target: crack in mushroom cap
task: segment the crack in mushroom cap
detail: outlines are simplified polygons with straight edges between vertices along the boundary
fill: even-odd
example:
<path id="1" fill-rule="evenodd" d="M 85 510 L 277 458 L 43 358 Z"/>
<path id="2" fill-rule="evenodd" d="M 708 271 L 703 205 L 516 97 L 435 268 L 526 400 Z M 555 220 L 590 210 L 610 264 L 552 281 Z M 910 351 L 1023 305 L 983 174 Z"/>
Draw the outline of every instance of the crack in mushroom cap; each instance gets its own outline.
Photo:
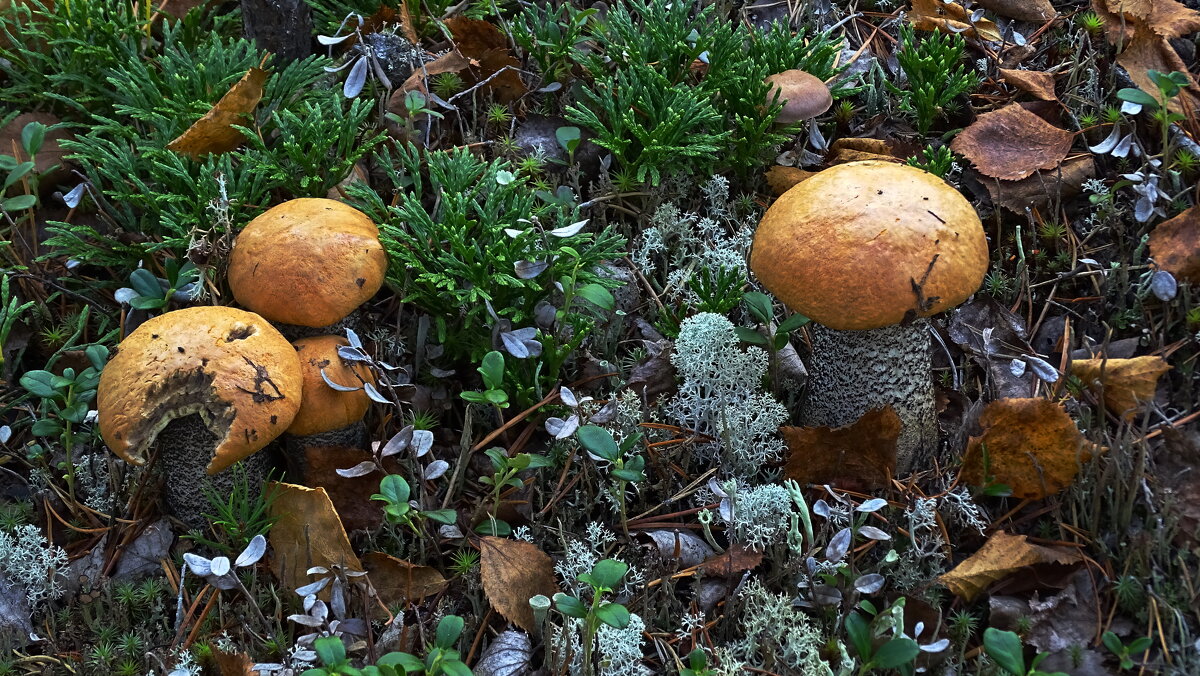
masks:
<path id="1" fill-rule="evenodd" d="M 172 420 L 197 413 L 218 440 L 210 458 L 203 458 L 208 474 L 215 474 L 259 450 L 287 429 L 300 406 L 302 381 L 299 359 L 290 343 L 261 316 L 239 309 L 210 306 L 173 311 L 148 320 L 126 337 L 102 372 L 97 393 L 98 421 L 102 438 L 116 455 L 137 466 L 145 463 L 151 444 Z"/>
<path id="2" fill-rule="evenodd" d="M 805 180 L 783 194 L 765 213 L 754 236 L 750 264 L 759 281 L 788 307 L 834 330 L 874 329 L 899 323 L 908 315 L 929 316 L 958 305 L 978 289 L 988 268 L 988 246 L 980 219 L 969 201 L 939 177 L 911 166 L 873 160 L 836 165 Z"/>
<path id="3" fill-rule="evenodd" d="M 321 198 L 298 198 L 277 205 L 252 220 L 237 236 L 231 253 L 227 276 L 231 290 L 239 303 L 273 322 L 312 327 L 324 327 L 335 323 L 371 298 L 382 287 L 387 267 L 387 256 L 379 240 L 379 228 L 362 212 L 338 201 Z"/>

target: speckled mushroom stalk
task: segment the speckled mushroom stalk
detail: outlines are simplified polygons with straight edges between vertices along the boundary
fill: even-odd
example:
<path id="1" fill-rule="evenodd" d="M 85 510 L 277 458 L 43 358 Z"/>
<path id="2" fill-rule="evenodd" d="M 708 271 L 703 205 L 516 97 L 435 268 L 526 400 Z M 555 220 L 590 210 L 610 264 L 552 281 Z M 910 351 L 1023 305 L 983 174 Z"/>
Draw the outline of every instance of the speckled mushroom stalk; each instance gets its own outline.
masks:
<path id="1" fill-rule="evenodd" d="M 855 422 L 865 411 L 891 404 L 903 424 L 897 447 L 897 474 L 920 470 L 936 449 L 937 435 L 927 317 L 958 305 L 978 289 L 988 266 L 988 247 L 979 217 L 966 199 L 936 175 L 905 165 L 881 161 L 862 161 L 834 166 L 813 176 L 784 193 L 766 212 L 755 235 L 750 264 L 759 280 L 787 306 L 821 324 L 811 330 L 813 346 L 806 406 L 800 417 L 806 425 L 842 426 Z"/>
<path id="2" fill-rule="evenodd" d="M 225 307 L 196 307 L 170 312 L 148 320 L 127 336 L 101 374 L 97 392 L 98 422 L 102 437 L 114 453 L 131 464 L 144 465 L 154 452 L 165 481 L 166 502 L 171 513 L 193 527 L 203 526 L 201 514 L 209 508 L 203 492 L 206 485 L 228 492 L 232 481 L 227 469 L 263 448 L 288 428 L 300 405 L 302 379 L 296 350 L 266 320 L 251 312 Z"/>

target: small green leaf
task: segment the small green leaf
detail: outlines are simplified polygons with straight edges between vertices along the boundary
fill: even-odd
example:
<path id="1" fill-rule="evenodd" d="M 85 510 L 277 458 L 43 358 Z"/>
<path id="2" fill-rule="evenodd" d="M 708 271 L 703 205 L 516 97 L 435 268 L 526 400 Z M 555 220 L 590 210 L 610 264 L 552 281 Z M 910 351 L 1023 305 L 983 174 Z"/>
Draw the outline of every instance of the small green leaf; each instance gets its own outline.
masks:
<path id="1" fill-rule="evenodd" d="M 9 172 L 9 174 L 4 183 L 2 192 L 19 181 L 35 167 L 34 162 L 27 161 L 19 164 Z"/>
<path id="2" fill-rule="evenodd" d="M 811 321 L 809 318 L 803 315 L 797 313 L 790 315 L 787 319 L 780 323 L 776 329 L 777 334 L 781 333 L 786 334 L 798 329 Z"/>
<path id="3" fill-rule="evenodd" d="M 853 612 L 845 618 L 845 628 L 859 656 L 864 662 L 869 661 L 872 654 L 872 644 L 869 626 L 865 619 L 860 614 Z"/>
<path id="4" fill-rule="evenodd" d="M 49 398 L 57 396 L 57 391 L 52 385 L 54 374 L 43 370 L 30 371 L 22 375 L 19 382 L 27 391 L 36 396 L 43 398 Z"/>
<path id="5" fill-rule="evenodd" d="M 402 475 L 392 474 L 383 478 L 380 483 L 380 494 L 376 494 L 372 499 L 381 498 L 393 504 L 403 504 L 407 505 L 411 492 L 411 488 Z"/>
<path id="6" fill-rule="evenodd" d="M 31 208 L 36 204 L 38 198 L 34 195 L 18 195 L 4 200 L 3 207 L 6 211 L 19 211 Z"/>
<path id="7" fill-rule="evenodd" d="M 316 639 L 313 644 L 313 648 L 324 666 L 339 666 L 345 661 L 346 657 L 345 648 L 340 637 L 327 636 Z"/>
<path id="8" fill-rule="evenodd" d="M 443 648 L 453 648 L 464 628 L 464 621 L 462 617 L 455 615 L 447 615 L 440 621 L 435 633 L 435 644 Z"/>
<path id="9" fill-rule="evenodd" d="M 894 638 L 881 646 L 872 658 L 872 662 L 878 669 L 893 669 L 905 664 L 911 663 L 920 653 L 919 645 L 910 638 L 909 637 Z"/>
<path id="10" fill-rule="evenodd" d="M 508 396 L 503 390 L 497 389 L 489 389 L 484 392 L 483 396 L 486 402 L 503 408 L 507 407 L 508 401 Z"/>
<path id="11" fill-rule="evenodd" d="M 991 626 L 985 630 L 983 638 L 984 645 L 987 655 L 999 666 L 1013 676 L 1025 676 L 1026 673 L 1022 642 L 1015 632 L 999 630 Z"/>
<path id="12" fill-rule="evenodd" d="M 582 619 L 587 617 L 588 611 L 587 607 L 577 598 L 561 593 L 557 593 L 554 597 L 554 601 L 557 609 L 563 614 L 568 616 Z"/>
<path id="13" fill-rule="evenodd" d="M 581 140 L 581 131 L 578 127 L 570 126 L 564 126 L 556 129 L 555 135 L 559 144 L 566 152 L 571 153 L 575 151 Z"/>
<path id="14" fill-rule="evenodd" d="M 464 663 L 460 660 L 456 659 L 445 659 L 441 664 L 443 673 L 449 676 L 473 676 L 472 670 Z"/>
<path id="15" fill-rule="evenodd" d="M 22 131 L 21 138 L 23 147 L 27 154 L 34 156 L 39 152 L 43 144 L 45 136 L 48 127 L 43 123 L 34 121 L 26 124 Z"/>
<path id="16" fill-rule="evenodd" d="M 598 586 L 611 590 L 615 589 L 627 572 L 629 568 L 628 564 L 618 560 L 612 559 L 603 559 L 595 564 L 591 572 L 591 575 Z"/>
<path id="17" fill-rule="evenodd" d="M 166 301 L 164 298 L 144 296 L 137 296 L 130 300 L 130 306 L 136 309 L 147 310 L 159 309 L 166 305 Z"/>
<path id="18" fill-rule="evenodd" d="M 615 628 L 622 629 L 626 628 L 629 624 L 631 618 L 628 609 L 622 605 L 617 603 L 604 603 L 596 609 L 596 617 L 606 624 Z"/>
<path id="19" fill-rule="evenodd" d="M 1157 108 L 1159 103 L 1154 97 L 1139 89 L 1133 88 L 1122 88 L 1117 93 L 1118 100 L 1126 101 L 1152 108 Z"/>
<path id="20" fill-rule="evenodd" d="M 743 294 L 743 300 L 751 313 L 760 323 L 769 324 L 773 316 L 772 301 L 767 295 L 756 291 L 752 291 Z"/>
<path id="21" fill-rule="evenodd" d="M 605 310 L 613 310 L 615 307 L 615 300 L 612 294 L 605 288 L 597 284 L 587 284 L 576 289 L 576 295 Z"/>
<path id="22" fill-rule="evenodd" d="M 486 354 L 483 359 L 481 365 L 477 370 L 481 375 L 485 385 L 488 389 L 495 390 L 501 389 L 503 384 L 504 366 L 504 355 L 498 351 L 491 351 Z"/>
<path id="23" fill-rule="evenodd" d="M 597 456 L 611 462 L 617 460 L 620 456 L 620 451 L 611 433 L 604 428 L 594 425 L 584 425 L 579 428 L 576 433 L 578 439 L 585 449 Z"/>
<path id="24" fill-rule="evenodd" d="M 31 433 L 35 436 L 58 436 L 62 431 L 62 425 L 56 420 L 47 418 L 43 418 L 36 421 L 31 427 Z"/>
<path id="25" fill-rule="evenodd" d="M 422 514 L 431 520 L 445 524 L 454 524 L 457 520 L 457 512 L 453 509 L 441 509 L 421 512 Z"/>
<path id="26" fill-rule="evenodd" d="M 768 344 L 767 338 L 758 331 L 747 327 L 739 327 L 734 327 L 735 333 L 738 339 L 743 342 L 755 345 L 764 346 Z"/>

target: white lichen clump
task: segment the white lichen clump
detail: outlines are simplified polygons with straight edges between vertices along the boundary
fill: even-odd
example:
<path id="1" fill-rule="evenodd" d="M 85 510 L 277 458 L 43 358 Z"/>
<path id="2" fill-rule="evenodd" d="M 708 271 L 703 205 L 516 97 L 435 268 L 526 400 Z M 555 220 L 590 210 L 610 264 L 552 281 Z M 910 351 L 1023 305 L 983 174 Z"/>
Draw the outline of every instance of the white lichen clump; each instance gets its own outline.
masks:
<path id="1" fill-rule="evenodd" d="M 0 572 L 10 584 L 14 584 L 24 592 L 31 607 L 35 607 L 40 603 L 60 597 L 64 593 L 59 581 L 68 562 L 67 553 L 60 547 L 50 544 L 36 526 L 27 524 L 8 532 L 0 531 Z"/>
<path id="2" fill-rule="evenodd" d="M 721 461 L 724 470 L 737 477 L 752 477 L 781 456 L 784 446 L 776 431 L 787 418 L 787 410 L 769 394 L 762 390 L 762 382 L 768 368 L 767 352 L 754 346 L 741 350 L 732 322 L 724 316 L 712 313 L 700 313 L 683 321 L 671 360 L 682 382 L 677 395 L 666 404 L 665 413 L 680 425 L 713 438 L 716 442 L 709 445 Z"/>

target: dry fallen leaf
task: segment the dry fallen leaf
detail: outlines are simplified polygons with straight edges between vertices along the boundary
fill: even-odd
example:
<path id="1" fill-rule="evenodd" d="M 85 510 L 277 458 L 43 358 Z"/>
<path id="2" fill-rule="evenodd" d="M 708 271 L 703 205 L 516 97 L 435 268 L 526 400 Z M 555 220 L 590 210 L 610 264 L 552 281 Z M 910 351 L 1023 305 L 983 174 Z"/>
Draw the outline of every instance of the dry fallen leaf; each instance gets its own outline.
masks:
<path id="1" fill-rule="evenodd" d="M 979 436 L 970 438 L 963 461 L 962 478 L 969 483 L 980 486 L 993 483 L 1007 485 L 1016 498 L 1038 499 L 1054 494 L 1071 484 L 1081 464 L 1091 457 L 1091 448 L 1072 419 L 1059 404 L 1040 398 L 1010 398 L 994 401 L 985 407 L 978 421 L 984 432 Z M 984 453 L 988 464 L 984 468 Z"/>
<path id="2" fill-rule="evenodd" d="M 1027 22 L 1036 23 L 1042 23 L 1055 18 L 1057 14 L 1049 0 L 978 0 L 977 4 L 1002 16 Z"/>
<path id="3" fill-rule="evenodd" d="M 1186 117 L 1200 108 L 1200 87 L 1184 62 L 1167 39 L 1153 32 L 1143 25 L 1138 25 L 1125 48 L 1117 58 L 1117 63 L 1127 70 L 1130 77 L 1139 89 L 1157 98 L 1157 87 L 1148 75 L 1148 70 L 1156 70 L 1163 73 L 1181 72 L 1187 75 L 1188 83 L 1177 96 L 1168 102 L 1168 110 Z"/>
<path id="4" fill-rule="evenodd" d="M 384 474 L 377 469 L 365 475 L 354 477 L 344 477 L 337 474 L 337 470 L 354 467 L 360 463 L 371 459 L 371 454 L 366 450 L 347 445 L 331 445 L 309 446 L 288 442 L 288 459 L 292 475 L 305 486 L 324 489 L 346 532 L 376 528 L 383 520 L 382 502 L 370 500 L 370 496 L 377 491 Z M 396 471 L 401 470 L 393 457 L 385 460 L 385 469 Z"/>
<path id="5" fill-rule="evenodd" d="M 1172 218 L 1157 225 L 1150 234 L 1149 245 L 1151 255 L 1158 266 L 1174 275 L 1178 279 L 1200 284 L 1200 205 L 1195 205 Z"/>
<path id="6" fill-rule="evenodd" d="M 1093 0 L 1093 9 L 1105 22 L 1107 33 L 1112 44 L 1128 41 L 1137 26 L 1144 26 L 1153 32 L 1167 39 L 1179 37 L 1200 30 L 1200 12 L 1188 8 L 1175 0 Z"/>
<path id="7" fill-rule="evenodd" d="M 417 565 L 377 551 L 365 553 L 362 560 L 371 583 L 381 601 L 389 607 L 408 601 L 416 601 L 444 590 L 448 583 L 442 574 L 435 569 L 428 566 Z"/>
<path id="8" fill-rule="evenodd" d="M 778 165 L 774 165 L 767 171 L 765 177 L 769 188 L 774 195 L 779 196 L 802 181 L 814 175 L 817 172 L 811 172 L 797 168 Z"/>
<path id="9" fill-rule="evenodd" d="M 866 491 L 884 487 L 895 470 L 896 456 L 896 443 L 901 430 L 900 420 L 891 406 L 866 412 L 857 422 L 840 428 L 818 427 L 794 427 L 786 426 L 779 428 L 789 449 L 783 476 L 803 484 L 832 484 L 840 487 Z"/>
<path id="10" fill-rule="evenodd" d="M 1095 164 L 1090 153 L 1067 159 L 1055 169 L 1037 171 L 1029 177 L 1016 181 L 1005 181 L 997 179 L 985 179 L 980 181 L 988 191 L 993 202 L 1017 214 L 1025 214 L 1027 209 L 1042 208 L 1047 206 L 1055 199 L 1066 199 L 1077 195 L 1081 190 L 1083 182 L 1095 176 Z"/>
<path id="11" fill-rule="evenodd" d="M 167 145 L 169 149 L 198 158 L 208 154 L 229 152 L 241 145 L 244 140 L 244 135 L 230 125 L 237 124 L 247 127 L 249 121 L 246 116 L 253 111 L 262 97 L 264 84 L 269 72 L 258 68 L 251 68 L 205 115 L 194 123 L 181 135 Z"/>
<path id="12" fill-rule="evenodd" d="M 707 575 L 730 577 L 755 568 L 761 563 L 764 557 L 763 552 L 734 543 L 725 552 L 711 557 L 700 565 L 700 569 Z"/>
<path id="13" fill-rule="evenodd" d="M 1002 109 L 982 115 L 958 135 L 951 144 L 951 149 L 969 159 L 980 172 L 988 176 L 1008 180 L 1024 179 L 1040 169 L 1050 169 L 1059 165 L 1069 152 L 1074 136 L 1070 131 L 1056 127 L 1018 104 L 1010 104 Z"/>
<path id="14" fill-rule="evenodd" d="M 313 581 L 306 572 L 309 567 L 338 565 L 353 570 L 362 571 L 362 565 L 352 548 L 345 531 L 324 489 L 277 482 L 271 482 L 268 489 L 279 491 L 269 510 L 270 515 L 277 518 L 268 535 L 272 551 L 272 570 L 288 589 L 295 589 Z"/>
<path id="15" fill-rule="evenodd" d="M 1029 543 L 1025 535 L 1011 535 L 999 530 L 973 555 L 939 578 L 940 582 L 965 601 L 972 601 L 992 583 L 1010 575 L 1025 566 L 1050 563 L 1072 564 L 1080 560 L 1078 552 L 1064 548 L 1043 546 Z"/>
<path id="16" fill-rule="evenodd" d="M 404 97 L 407 92 L 415 90 L 425 91 L 423 79 L 447 72 L 461 72 L 470 67 L 471 62 L 458 51 L 454 50 L 416 68 L 389 100 L 388 109 L 393 112 L 404 112 Z"/>
<path id="17" fill-rule="evenodd" d="M 254 661 L 244 652 L 228 653 L 216 646 L 210 646 L 213 663 L 215 664 L 217 676 L 257 676 L 258 671 L 253 669 Z"/>
<path id="18" fill-rule="evenodd" d="M 489 22 L 460 16 L 444 21 L 453 36 L 457 50 L 472 61 L 472 66 L 478 66 L 468 70 L 467 84 L 472 85 L 487 79 L 502 69 L 508 69 L 489 81 L 486 87 L 492 91 L 499 101 L 507 103 L 516 100 L 527 92 L 527 88 L 519 75 L 520 62 L 510 53 L 507 39 L 501 30 Z"/>
<path id="19" fill-rule="evenodd" d="M 528 600 L 539 594 L 551 597 L 557 592 L 553 563 L 549 556 L 532 544 L 527 542 L 496 537 L 483 537 L 480 544 L 481 557 L 480 561 L 483 589 L 490 603 L 502 616 L 532 634 L 537 630 Z"/>
<path id="20" fill-rule="evenodd" d="M 990 41 L 1001 41 L 1001 35 L 994 22 L 984 19 L 973 23 L 969 23 L 969 12 L 958 4 L 941 0 L 912 0 L 912 9 L 907 18 L 916 29 L 930 31 L 937 30 L 948 33 L 959 33 L 966 37 L 979 38 Z"/>
<path id="21" fill-rule="evenodd" d="M 1071 373 L 1080 378 L 1084 385 L 1098 394 L 1102 393 L 1105 406 L 1110 412 L 1129 420 L 1135 416 L 1143 403 L 1153 399 L 1159 378 L 1172 367 L 1160 357 L 1147 355 L 1128 359 L 1098 359 L 1076 360 L 1071 363 Z"/>
<path id="22" fill-rule="evenodd" d="M 881 139 L 848 137 L 834 141 L 830 147 L 830 164 L 839 164 L 863 160 L 877 160 L 893 162 L 903 162 L 904 160 L 894 156 L 891 144 Z"/>
<path id="23" fill-rule="evenodd" d="M 1055 82 L 1054 75 L 1048 72 L 1024 70 L 1018 70 L 1001 68 L 999 71 L 1005 82 L 1019 90 L 1030 94 L 1036 98 L 1047 101 L 1053 101 L 1057 100 L 1055 92 Z"/>

